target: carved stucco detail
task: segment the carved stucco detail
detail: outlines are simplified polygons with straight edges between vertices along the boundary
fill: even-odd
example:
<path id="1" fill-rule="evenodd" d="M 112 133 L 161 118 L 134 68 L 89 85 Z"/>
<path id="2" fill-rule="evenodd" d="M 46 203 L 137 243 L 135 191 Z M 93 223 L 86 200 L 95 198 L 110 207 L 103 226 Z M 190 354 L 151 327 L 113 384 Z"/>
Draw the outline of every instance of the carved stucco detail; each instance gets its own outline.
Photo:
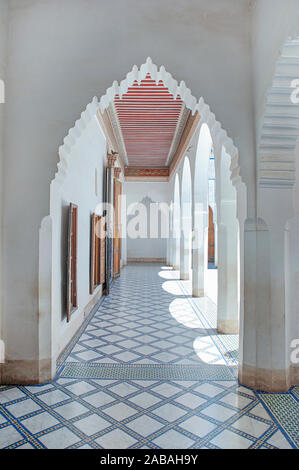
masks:
<path id="1" fill-rule="evenodd" d="M 299 104 L 293 103 L 291 97 L 294 90 L 292 87 L 292 81 L 299 78 L 299 36 L 287 40 L 284 44 L 276 61 L 274 74 L 271 86 L 267 91 L 264 116 L 259 139 L 258 158 L 258 169 L 259 185 L 262 187 L 293 187 L 296 178 L 295 171 L 295 158 L 296 150 L 299 134 Z"/>
<path id="2" fill-rule="evenodd" d="M 197 110 L 201 118 L 199 125 L 206 123 L 209 127 L 214 144 L 223 145 L 231 157 L 231 162 L 232 182 L 236 184 L 241 181 L 238 150 L 235 146 L 232 140 L 223 129 L 202 97 L 197 101 L 192 95 L 190 89 L 188 89 L 183 81 L 179 83 L 166 71 L 164 66 L 158 68 L 149 57 L 144 65 L 143 63 L 139 69 L 135 64 L 132 71 L 127 74 L 126 79 L 120 82 L 114 81 L 113 84 L 99 102 L 97 97 L 94 97 L 92 101 L 87 105 L 86 109 L 65 138 L 63 144 L 59 149 L 59 157 L 58 170 L 53 181 L 59 184 L 62 183 L 66 175 L 72 148 L 83 133 L 91 119 L 95 118 L 96 113 L 99 109 L 102 113 L 113 104 L 116 93 L 121 97 L 136 80 L 140 83 L 146 76 L 149 72 L 157 84 L 161 79 L 164 84 L 174 96 L 175 99 L 179 94 L 187 109 L 189 109 L 193 116 Z M 181 126 L 184 126 L 182 121 Z"/>
<path id="3" fill-rule="evenodd" d="M 236 186 L 243 182 L 240 173 L 239 157 L 239 153 L 237 148 L 234 144 L 232 139 L 228 136 L 227 132 L 223 129 L 219 121 L 217 121 L 215 115 L 211 111 L 209 106 L 205 103 L 203 98 L 201 97 L 199 101 L 197 106 L 197 110 L 201 118 L 199 124 L 199 128 L 205 123 L 209 128 L 214 146 L 218 146 L 218 148 L 224 147 L 226 151 L 230 156 L 231 160 L 231 167 L 230 165 L 231 177 L 232 183 Z"/>

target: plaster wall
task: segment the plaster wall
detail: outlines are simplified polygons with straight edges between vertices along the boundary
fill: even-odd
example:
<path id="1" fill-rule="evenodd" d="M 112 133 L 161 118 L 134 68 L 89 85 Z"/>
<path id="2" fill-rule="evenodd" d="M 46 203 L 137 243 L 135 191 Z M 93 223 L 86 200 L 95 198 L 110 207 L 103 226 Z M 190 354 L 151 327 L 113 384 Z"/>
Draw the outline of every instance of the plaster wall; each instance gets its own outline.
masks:
<path id="1" fill-rule="evenodd" d="M 257 139 L 258 144 L 264 113 L 264 109 L 266 101 L 267 91 L 271 84 L 275 68 L 275 64 L 279 56 L 283 45 L 288 37 L 296 37 L 299 33 L 299 9 L 297 0 L 252 0 L 252 7 L 253 14 L 252 23 L 253 74 L 254 92 L 255 116 Z"/>
<path id="2" fill-rule="evenodd" d="M 3 290 L 3 264 L 2 260 L 3 250 L 3 219 L 4 197 L 4 144 L 5 135 L 4 131 L 5 103 L 0 103 L 0 341 L 3 337 L 2 326 L 2 312 Z M 7 59 L 7 46 L 8 24 L 8 4 L 7 0 L 1 0 L 0 3 L 0 80 L 3 80 L 5 86 L 6 77 Z M 0 360 L 1 362 L 2 348 L 0 343 Z"/>
<path id="3" fill-rule="evenodd" d="M 271 356 L 274 357 L 274 351 L 278 344 L 282 343 L 280 350 L 280 358 L 275 358 L 273 368 L 284 369 L 290 366 L 291 342 L 299 337 L 299 326 L 298 293 L 297 283 L 299 267 L 298 248 L 299 227 L 298 222 L 298 150 L 297 148 L 296 163 L 296 187 L 294 191 L 290 188 L 276 188 L 271 191 L 260 191 L 260 201 L 259 205 L 263 211 L 262 215 L 268 224 L 272 249 L 274 254 L 271 260 L 271 275 L 278 286 L 272 293 L 274 306 L 279 305 L 279 300 L 284 299 L 284 304 L 280 310 L 284 313 L 279 320 L 275 318 L 275 307 L 271 312 L 271 322 L 272 334 L 275 339 Z M 271 85 L 274 75 L 276 62 L 281 55 L 283 46 L 287 39 L 298 37 L 299 11 L 297 0 L 259 0 L 252 2 L 253 8 L 253 30 L 252 35 L 253 59 L 254 98 L 255 108 L 256 144 L 259 145 L 268 90 Z M 292 383 L 297 383 L 299 374 L 294 372 Z M 281 233 L 280 242 L 274 238 L 276 231 Z M 283 254 L 283 258 L 280 263 L 278 254 Z M 266 317 L 266 307 L 263 313 L 264 320 Z M 297 53 L 296 48 L 294 48 L 294 57 Z M 266 195 L 270 192 L 269 201 Z M 285 359 L 284 357 L 281 351 L 285 351 Z M 280 281 L 281 291 L 278 289 Z M 283 359 L 283 364 L 278 363 Z M 274 299 L 277 294 L 278 299 Z"/>
<path id="4" fill-rule="evenodd" d="M 134 63 L 141 64 L 149 54 L 155 63 L 163 65 L 179 80 L 184 79 L 195 97 L 203 96 L 239 148 L 244 176 L 248 183 L 254 179 L 253 136 L 250 75 L 250 15 L 249 2 L 245 0 L 216 0 L 212 2 L 204 0 L 151 0 L 108 0 L 10 0 L 7 84 L 6 159 L 3 173 L 5 184 L 4 245 L 5 292 L 4 305 L 6 319 L 13 319 L 18 328 L 8 326 L 7 333 L 19 344 L 18 353 L 11 348 L 9 355 L 36 358 L 38 348 L 32 338 L 38 307 L 38 232 L 42 218 L 49 213 L 49 185 L 55 173 L 58 147 L 80 111 L 94 95 L 101 96 L 115 79 L 122 80 Z M 22 233 L 14 227 L 17 220 Z"/>
<path id="5" fill-rule="evenodd" d="M 134 182 L 125 182 L 123 185 L 123 192 L 126 197 L 126 203 L 127 211 L 131 204 L 140 203 L 143 201 L 151 201 L 155 203 L 165 203 L 169 204 L 170 198 L 170 188 L 168 182 L 154 182 L 150 183 Z M 156 258 L 166 258 L 166 238 L 150 238 L 149 234 L 150 228 L 150 220 L 148 216 L 147 227 L 148 233 L 146 238 L 140 238 L 134 239 L 127 236 L 127 258 L 137 258 L 141 259 L 146 258 L 151 259 Z M 127 226 L 129 223 L 133 216 L 127 215 Z M 146 211 L 149 217 L 150 212 Z"/>
<path id="6" fill-rule="evenodd" d="M 84 319 L 85 308 L 96 294 L 101 295 L 101 285 L 91 297 L 89 289 L 90 283 L 90 226 L 91 214 L 97 210 L 102 213 L 98 204 L 103 202 L 104 168 L 106 160 L 106 141 L 95 115 L 89 122 L 83 133 L 72 148 L 68 158 L 69 163 L 66 174 L 62 181 L 56 179 L 51 183 L 50 215 L 52 219 L 53 232 L 52 239 L 52 312 L 53 354 L 55 359 L 72 337 Z M 71 317 L 71 322 L 67 324 L 65 312 L 66 280 L 67 236 L 69 206 L 71 202 L 78 206 L 78 233 L 77 284 L 78 308 Z"/>

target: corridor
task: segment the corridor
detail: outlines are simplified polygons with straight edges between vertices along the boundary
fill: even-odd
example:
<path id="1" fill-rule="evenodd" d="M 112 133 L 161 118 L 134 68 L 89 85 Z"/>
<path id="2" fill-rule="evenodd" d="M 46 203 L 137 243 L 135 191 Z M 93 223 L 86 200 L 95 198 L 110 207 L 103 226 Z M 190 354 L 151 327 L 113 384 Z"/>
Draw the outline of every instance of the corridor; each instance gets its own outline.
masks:
<path id="1" fill-rule="evenodd" d="M 145 449 L 168 448 L 262 448 L 266 449 L 299 447 L 299 387 L 294 387 L 288 394 L 272 394 L 258 393 L 237 384 L 238 339 L 236 335 L 216 335 L 216 305 L 208 298 L 191 298 L 191 281 L 178 281 L 179 273 L 159 264 L 130 264 L 123 269 L 121 277 L 114 282 L 110 296 L 101 299 L 59 359 L 57 377 L 53 382 L 39 386 L 0 387 L 0 448 L 141 448 Z"/>

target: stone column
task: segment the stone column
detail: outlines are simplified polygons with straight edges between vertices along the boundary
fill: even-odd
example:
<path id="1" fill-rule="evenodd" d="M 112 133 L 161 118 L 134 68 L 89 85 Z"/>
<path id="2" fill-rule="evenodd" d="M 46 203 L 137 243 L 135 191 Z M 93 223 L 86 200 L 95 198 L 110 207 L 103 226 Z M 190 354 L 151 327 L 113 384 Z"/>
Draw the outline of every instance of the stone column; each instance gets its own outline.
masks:
<path id="1" fill-rule="evenodd" d="M 277 392 L 287 391 L 291 384 L 289 351 L 290 346 L 287 342 L 287 312 L 286 308 L 287 300 L 286 271 L 286 223 L 292 216 L 292 188 L 286 185 L 278 187 L 270 186 L 260 188 L 260 198 L 259 213 L 263 214 L 263 218 L 247 220 L 245 226 L 244 249 L 245 266 L 244 305 L 244 319 L 241 326 L 240 360 L 239 377 L 241 383 L 250 387 L 266 391 Z"/>
<path id="2" fill-rule="evenodd" d="M 190 270 L 191 242 L 191 231 L 187 228 L 181 230 L 180 249 L 180 279 L 183 280 L 189 280 L 190 276 Z"/>
<path id="3" fill-rule="evenodd" d="M 207 214 L 205 214 L 200 216 L 204 221 L 201 228 L 194 228 L 192 236 L 192 262 L 193 266 L 192 275 L 192 295 L 195 297 L 205 297 L 205 273 L 207 268 L 208 258 L 208 233 Z"/>
<path id="4" fill-rule="evenodd" d="M 173 209 L 173 266 L 174 270 L 180 270 L 180 236 L 181 238 L 180 229 L 180 224 L 181 226 L 180 217 L 180 209 L 179 205 L 175 203 Z"/>
<path id="5" fill-rule="evenodd" d="M 172 205 L 171 205 L 169 213 L 169 231 L 167 241 L 167 266 L 171 267 L 172 265 L 173 267 L 173 209 Z"/>
<path id="6" fill-rule="evenodd" d="M 238 222 L 236 218 L 236 201 L 223 201 L 221 204 L 221 222 L 218 226 L 218 298 L 217 321 L 217 329 L 218 333 L 231 334 L 237 334 L 239 330 L 239 311 L 238 292 L 239 288 L 238 277 Z"/>

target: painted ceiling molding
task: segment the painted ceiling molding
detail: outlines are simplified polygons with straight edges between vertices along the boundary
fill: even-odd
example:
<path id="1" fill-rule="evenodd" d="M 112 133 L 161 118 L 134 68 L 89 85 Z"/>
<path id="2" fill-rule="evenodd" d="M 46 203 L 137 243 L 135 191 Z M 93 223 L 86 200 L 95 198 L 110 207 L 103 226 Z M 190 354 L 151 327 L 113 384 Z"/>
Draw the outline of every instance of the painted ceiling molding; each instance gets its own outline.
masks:
<path id="1" fill-rule="evenodd" d="M 266 98 L 264 117 L 259 142 L 258 156 L 259 166 L 259 185 L 262 187 L 282 187 L 280 186 L 292 187 L 295 182 L 295 156 L 297 143 L 299 136 L 299 104 L 293 103 L 291 97 L 294 90 L 292 87 L 292 81 L 299 78 L 299 36 L 289 37 L 280 52 L 280 55 L 275 65 L 275 70 L 271 86 L 268 90 Z"/>

